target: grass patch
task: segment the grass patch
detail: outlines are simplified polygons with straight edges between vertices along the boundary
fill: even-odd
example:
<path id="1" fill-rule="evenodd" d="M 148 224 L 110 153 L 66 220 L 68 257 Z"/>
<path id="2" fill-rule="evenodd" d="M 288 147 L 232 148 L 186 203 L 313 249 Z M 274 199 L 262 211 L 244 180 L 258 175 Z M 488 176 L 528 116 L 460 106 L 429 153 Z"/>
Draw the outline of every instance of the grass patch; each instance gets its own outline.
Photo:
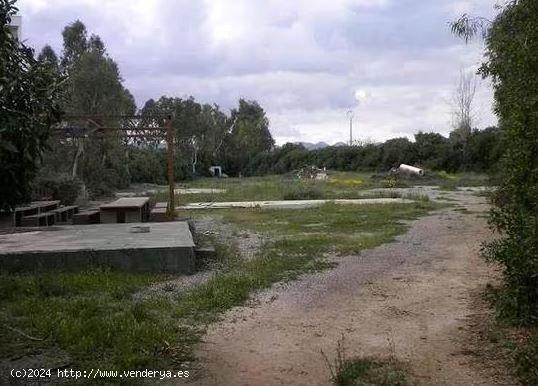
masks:
<path id="1" fill-rule="evenodd" d="M 302 200 L 321 199 L 325 197 L 325 193 L 320 187 L 313 185 L 294 185 L 288 191 L 284 193 L 282 198 L 285 200 Z"/>
<path id="2" fill-rule="evenodd" d="M 158 279 L 155 275 L 122 273 L 105 270 L 93 270 L 82 273 L 29 274 L 13 275 L 2 274 L 0 278 L 0 324 L 9 327 L 0 329 L 0 357 L 11 357 L 15 355 L 30 354 L 46 347 L 57 346 L 68 352 L 74 361 L 82 366 L 88 365 L 122 368 L 135 368 L 157 364 L 157 352 L 176 336 L 177 330 L 173 323 L 162 322 L 159 315 L 160 305 L 155 303 L 134 300 L 131 294 Z M 38 338 L 29 340 L 24 334 Z"/>
<path id="3" fill-rule="evenodd" d="M 390 357 L 385 359 L 368 357 L 362 357 L 348 358 L 346 352 L 344 344 L 344 336 L 337 342 L 336 357 L 331 361 L 322 350 L 322 354 L 328 366 L 332 384 L 336 386 L 406 386 L 411 384 L 405 367 L 395 359 L 394 352 L 392 351 Z"/>
<path id="4" fill-rule="evenodd" d="M 489 186 L 491 185 L 491 179 L 487 175 L 483 174 L 473 173 L 469 172 L 465 173 L 453 173 L 440 172 L 432 174 L 432 177 L 437 183 L 440 187 L 440 190 L 452 191 L 457 190 L 458 187 L 466 187 Z"/>
<path id="5" fill-rule="evenodd" d="M 407 374 L 400 364 L 394 361 L 383 361 L 373 358 L 357 358 L 345 362 L 334 379 L 333 384 L 337 386 L 349 386 L 353 385 L 362 386 L 405 386 L 410 385 Z"/>

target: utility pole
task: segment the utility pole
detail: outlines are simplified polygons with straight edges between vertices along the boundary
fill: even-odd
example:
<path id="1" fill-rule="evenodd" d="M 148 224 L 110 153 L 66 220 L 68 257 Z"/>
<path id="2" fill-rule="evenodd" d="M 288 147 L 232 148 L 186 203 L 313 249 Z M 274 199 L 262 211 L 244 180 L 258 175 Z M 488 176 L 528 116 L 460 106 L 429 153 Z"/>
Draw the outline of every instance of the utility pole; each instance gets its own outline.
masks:
<path id="1" fill-rule="evenodd" d="M 167 150 L 167 172 L 169 188 L 169 198 L 167 207 L 166 216 L 170 219 L 175 218 L 175 198 L 174 163 L 174 136 L 172 122 L 172 117 L 170 114 L 165 121 L 166 134 Z"/>
<path id="2" fill-rule="evenodd" d="M 353 144 L 353 120 L 354 114 L 353 110 L 348 110 L 346 114 L 348 115 L 349 121 L 349 134 L 350 132 L 349 146 L 352 146 Z"/>

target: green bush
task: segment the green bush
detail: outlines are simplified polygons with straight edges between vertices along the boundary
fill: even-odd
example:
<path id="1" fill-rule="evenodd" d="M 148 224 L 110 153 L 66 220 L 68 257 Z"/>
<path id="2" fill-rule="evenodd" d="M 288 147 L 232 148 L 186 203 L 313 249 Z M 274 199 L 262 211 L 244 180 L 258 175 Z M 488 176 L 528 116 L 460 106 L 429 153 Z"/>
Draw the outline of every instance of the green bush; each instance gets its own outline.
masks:
<path id="1" fill-rule="evenodd" d="M 138 183 L 145 183 L 166 184 L 166 163 L 162 161 L 165 160 L 165 154 L 161 151 L 156 151 L 132 148 L 129 152 L 129 170 L 131 178 L 131 182 Z"/>
<path id="2" fill-rule="evenodd" d="M 482 67 L 482 72 L 493 80 L 496 104 L 496 112 L 499 117 L 502 134 L 502 142 L 505 152 L 500 165 L 501 177 L 499 188 L 493 200 L 495 205 L 492 214 L 492 226 L 503 236 L 489 245 L 487 256 L 503 265 L 509 295 L 514 299 L 514 321 L 523 324 L 538 323 L 538 113 L 538 28 L 538 1 L 522 0 L 508 4 L 497 17 L 488 31 L 487 37 L 486 62 Z"/>
<path id="3" fill-rule="evenodd" d="M 81 181 L 78 179 L 65 174 L 61 174 L 57 175 L 37 177 L 33 184 L 33 198 L 37 200 L 45 198 L 50 198 L 56 200 L 60 200 L 62 205 L 70 205 L 75 202 L 80 192 L 82 185 Z"/>

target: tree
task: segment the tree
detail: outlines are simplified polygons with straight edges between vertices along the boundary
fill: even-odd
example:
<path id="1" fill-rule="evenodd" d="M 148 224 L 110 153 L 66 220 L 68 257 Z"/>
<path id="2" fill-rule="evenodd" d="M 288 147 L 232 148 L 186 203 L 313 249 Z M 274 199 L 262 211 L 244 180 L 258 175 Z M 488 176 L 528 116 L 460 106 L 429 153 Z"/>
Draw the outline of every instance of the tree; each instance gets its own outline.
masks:
<path id="1" fill-rule="evenodd" d="M 218 105 L 199 104 L 192 96 L 186 99 L 167 97 L 162 96 L 158 101 L 151 99 L 147 101 L 141 111 L 141 115 L 146 117 L 173 115 L 172 124 L 175 130 L 176 160 L 178 171 L 177 176 L 208 175 L 210 165 L 220 164 L 223 158 L 223 151 L 230 132 L 230 118 L 220 110 Z M 150 147 L 157 149 L 156 143 L 152 143 Z"/>
<path id="2" fill-rule="evenodd" d="M 123 85 L 118 66 L 113 59 L 108 56 L 105 45 L 97 34 L 89 36 L 83 22 L 78 20 L 63 29 L 63 56 L 60 62 L 60 70 L 66 77 L 63 87 L 65 98 L 62 107 L 70 115 L 90 115 L 113 116 L 134 114 L 136 108 L 133 97 Z M 111 132 L 102 139 L 88 138 L 75 138 L 67 140 L 56 140 L 51 143 L 52 152 L 47 154 L 42 171 L 69 173 L 73 178 L 80 176 L 93 194 L 100 194 L 108 192 L 110 188 L 126 186 L 129 182 L 128 155 L 118 133 Z M 40 56 L 43 63 L 53 66 L 55 53 L 45 46 Z M 106 126 L 118 126 L 118 119 L 96 119 L 97 123 Z M 87 123 L 83 120 L 68 123 L 77 126 Z"/>
<path id="3" fill-rule="evenodd" d="M 63 70 L 68 71 L 78 60 L 82 54 L 86 52 L 88 47 L 87 32 L 85 25 L 79 20 L 76 21 L 65 27 L 62 33 L 64 50 L 61 64 Z"/>
<path id="4" fill-rule="evenodd" d="M 405 138 L 398 138 L 390 139 L 385 142 L 382 147 L 383 151 L 382 160 L 382 165 L 384 169 L 388 169 L 392 167 L 397 167 L 402 163 L 406 163 L 411 164 L 415 162 L 416 156 L 416 150 L 414 144 L 408 140 L 410 139 L 403 137 Z"/>
<path id="5" fill-rule="evenodd" d="M 58 57 L 55 52 L 50 45 L 45 45 L 42 49 L 40 53 L 37 58 L 38 62 L 43 63 L 49 66 L 55 74 L 60 74 L 60 68 L 59 61 Z"/>
<path id="6" fill-rule="evenodd" d="M 453 128 L 461 133 L 462 137 L 466 138 L 470 133 L 472 129 L 474 118 L 474 111 L 473 104 L 476 91 L 476 80 L 475 75 L 471 72 L 465 72 L 461 69 L 459 77 L 454 93 L 452 102 L 453 112 Z"/>
<path id="7" fill-rule="evenodd" d="M 270 151 L 274 145 L 274 140 L 269 130 L 269 121 L 262 107 L 255 101 L 248 101 L 240 98 L 238 109 L 232 110 L 231 117 L 234 124 L 230 134 L 227 158 L 228 159 L 227 170 L 236 173 L 240 173 L 247 165 L 250 159 L 260 153 Z"/>
<path id="8" fill-rule="evenodd" d="M 439 133 L 426 133 L 420 132 L 415 135 L 415 147 L 417 155 L 417 162 L 424 167 L 432 169 L 445 169 L 447 157 L 447 153 L 449 152 L 449 147 L 448 140 Z"/>
<path id="9" fill-rule="evenodd" d="M 483 172 L 492 170 L 493 171 L 497 171 L 498 162 L 502 155 L 503 151 L 500 141 L 500 133 L 498 127 L 489 127 L 483 130 L 473 130 L 469 138 L 467 146 L 467 155 L 465 168 L 472 170 Z"/>
<path id="10" fill-rule="evenodd" d="M 509 312 L 521 323 L 538 322 L 538 113 L 538 2 L 534 0 L 509 1 L 491 23 L 479 18 L 474 18 L 464 15 L 451 26 L 454 33 L 468 40 L 480 33 L 484 36 L 486 45 L 485 60 L 480 69 L 482 75 L 491 79 L 494 88 L 495 112 L 499 119 L 504 154 L 500 166 L 500 184 L 493 201 L 491 224 L 503 237 L 489 244 L 486 256 L 503 264 L 507 287 L 509 303 L 504 304 L 502 311 Z"/>
<path id="11" fill-rule="evenodd" d="M 60 117 L 58 84 L 59 80 L 49 66 L 35 59 L 33 50 L 18 42 L 11 34 L 8 27 L 12 16 L 18 11 L 11 0 L 0 0 L 0 160 L 0 209 L 9 209 L 29 199 L 31 184 L 37 170 L 37 162 L 41 156 L 50 133 L 50 128 Z"/>

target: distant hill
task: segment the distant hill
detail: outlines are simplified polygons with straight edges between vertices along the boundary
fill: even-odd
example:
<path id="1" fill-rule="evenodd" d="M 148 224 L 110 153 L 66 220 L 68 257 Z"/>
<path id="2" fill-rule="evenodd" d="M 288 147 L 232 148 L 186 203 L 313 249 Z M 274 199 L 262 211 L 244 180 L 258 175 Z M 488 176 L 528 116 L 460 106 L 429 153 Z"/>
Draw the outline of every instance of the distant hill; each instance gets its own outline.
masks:
<path id="1" fill-rule="evenodd" d="M 321 149 L 330 146 L 330 145 L 325 142 L 312 143 L 306 142 L 295 142 L 294 144 L 298 145 L 302 145 L 304 147 L 308 150 L 312 150 Z"/>
<path id="2" fill-rule="evenodd" d="M 348 146 L 348 144 L 344 142 L 338 142 L 333 145 L 331 145 L 335 147 Z"/>
<path id="3" fill-rule="evenodd" d="M 302 145 L 305 149 L 310 150 L 314 150 L 321 149 L 332 146 L 335 147 L 346 146 L 349 144 L 342 142 L 338 142 L 332 145 L 327 144 L 329 143 L 323 142 L 314 143 L 306 142 L 295 142 L 292 144 L 298 145 Z"/>

